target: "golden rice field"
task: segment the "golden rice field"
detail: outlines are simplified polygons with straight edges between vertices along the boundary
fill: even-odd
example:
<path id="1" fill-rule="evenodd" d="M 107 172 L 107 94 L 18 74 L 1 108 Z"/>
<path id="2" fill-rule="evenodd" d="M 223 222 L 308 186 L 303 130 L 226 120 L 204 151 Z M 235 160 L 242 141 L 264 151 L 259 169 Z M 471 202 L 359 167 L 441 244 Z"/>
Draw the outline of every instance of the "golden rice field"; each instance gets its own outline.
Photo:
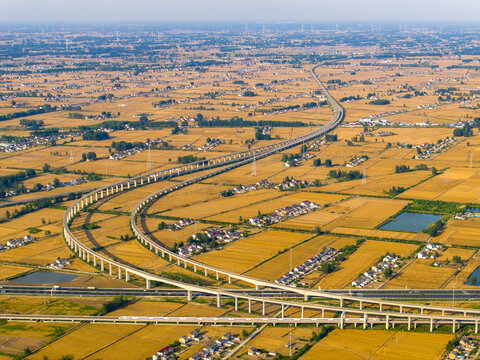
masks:
<path id="1" fill-rule="evenodd" d="M 285 252 L 266 262 L 252 270 L 246 273 L 246 275 L 256 278 L 260 278 L 266 280 L 273 281 L 290 271 L 290 256 L 291 258 L 293 268 L 303 263 L 311 257 L 317 254 L 327 247 L 335 247 L 335 242 L 341 238 L 331 235 L 321 235 L 323 236 L 318 236 L 310 240 L 295 247 L 290 251 Z M 356 239 L 351 239 L 353 244 Z"/>
<path id="2" fill-rule="evenodd" d="M 448 222 L 445 228 L 440 235 L 435 238 L 435 242 L 442 243 L 448 245 L 472 246 L 476 247 L 480 246 L 480 218 L 472 218 L 465 220 L 457 220 L 453 219 Z"/>
<path id="3" fill-rule="evenodd" d="M 429 289 L 441 288 L 454 274 L 457 268 L 453 267 L 435 267 L 430 265 L 436 260 L 430 259 L 416 259 L 411 263 L 396 277 L 392 279 L 385 284 L 384 288 L 388 289 L 399 288 L 406 288 Z"/>
<path id="4" fill-rule="evenodd" d="M 245 353 L 249 348 L 254 347 L 269 352 L 269 351 L 284 355 L 288 355 L 289 353 L 288 344 L 290 340 L 290 336 L 291 334 L 292 343 L 295 343 L 295 346 L 299 348 L 306 343 L 305 339 L 310 339 L 315 328 L 299 328 L 277 327 L 266 327 L 263 331 L 250 341 L 242 348 L 241 348 L 237 354 L 239 359 L 240 355 Z M 243 358 L 248 358 L 246 357 L 240 357 Z"/>
<path id="5" fill-rule="evenodd" d="M 352 281 L 356 279 L 359 275 L 359 274 L 364 272 L 379 261 L 380 257 L 384 255 L 388 252 L 396 254 L 403 257 L 409 256 L 417 247 L 416 245 L 400 243 L 396 243 L 380 241 L 368 240 L 363 244 L 345 261 L 340 265 L 340 269 L 333 272 L 327 275 L 318 282 L 315 286 L 325 289 L 331 289 L 349 287 Z"/>
<path id="6" fill-rule="evenodd" d="M 278 192 L 279 197 L 264 201 L 260 203 L 247 206 L 213 216 L 206 219 L 206 220 L 226 222 L 236 222 L 241 217 L 244 219 L 248 219 L 257 216 L 259 211 L 263 214 L 271 213 L 278 209 L 288 206 L 301 203 L 303 201 L 308 200 L 321 205 L 339 201 L 346 198 L 346 196 L 333 194 L 328 194 L 309 192 L 296 192 L 292 194 Z M 232 202 L 235 202 L 235 197 L 232 197 Z"/>
<path id="7" fill-rule="evenodd" d="M 0 266 L 0 280 L 3 280 L 18 276 L 26 272 L 31 270 L 30 268 L 22 266 L 18 266 L 2 264 Z"/>
<path id="8" fill-rule="evenodd" d="M 49 345 L 43 348 L 39 351 L 29 356 L 28 359 L 42 359 L 46 356 L 55 358 L 59 358 L 64 355 L 70 354 L 75 356 L 75 358 L 82 358 L 87 357 L 100 349 L 109 345 L 134 332 L 141 329 L 142 325 L 124 325 L 120 326 L 112 324 L 87 324 L 81 327 Z"/>
<path id="9" fill-rule="evenodd" d="M 335 206 L 325 209 L 330 212 L 344 214 L 344 215 L 323 226 L 323 230 L 328 231 L 338 227 L 346 227 L 366 229 L 372 229 L 384 221 L 402 210 L 408 203 L 407 201 L 390 199 L 374 198 L 367 198 L 357 197 L 339 203 Z"/>
<path id="10" fill-rule="evenodd" d="M 267 189 L 260 190 L 237 195 L 233 197 L 219 198 L 206 202 L 199 203 L 179 208 L 163 213 L 161 214 L 163 215 L 184 218 L 184 217 L 189 218 L 202 219 L 210 217 L 214 215 L 222 213 L 247 206 L 254 203 L 261 202 L 283 196 L 284 194 L 275 190 Z"/>
<path id="11" fill-rule="evenodd" d="M 451 280 L 451 281 L 446 284 L 445 288 L 451 288 L 455 286 L 457 288 L 478 288 L 478 286 L 472 286 L 468 281 L 469 276 L 480 266 L 480 257 L 478 251 L 461 271 L 455 276 Z"/>
<path id="12" fill-rule="evenodd" d="M 310 360 L 323 359 L 327 360 L 346 359 L 358 360 L 379 359 L 404 359 L 433 360 L 440 359 L 445 349 L 445 346 L 453 335 L 441 334 L 397 332 L 374 330 L 365 331 L 361 330 L 335 330 L 325 338 L 312 347 L 307 353 L 300 358 L 302 360 Z"/>
<path id="13" fill-rule="evenodd" d="M 354 228 L 342 227 L 340 226 L 329 230 L 333 233 L 338 234 L 342 234 L 356 236 L 362 236 L 380 238 L 386 239 L 405 240 L 422 241 L 426 241 L 429 239 L 429 235 L 424 233 L 413 233 L 382 230 L 373 229 L 373 230 Z"/>
<path id="14" fill-rule="evenodd" d="M 281 251 L 310 238 L 311 234 L 294 233 L 274 230 L 268 230 L 263 232 L 243 239 L 225 246 L 222 250 L 213 251 L 196 256 L 196 259 L 207 264 L 238 273 L 242 273 L 247 271 L 259 263 L 277 254 Z"/>

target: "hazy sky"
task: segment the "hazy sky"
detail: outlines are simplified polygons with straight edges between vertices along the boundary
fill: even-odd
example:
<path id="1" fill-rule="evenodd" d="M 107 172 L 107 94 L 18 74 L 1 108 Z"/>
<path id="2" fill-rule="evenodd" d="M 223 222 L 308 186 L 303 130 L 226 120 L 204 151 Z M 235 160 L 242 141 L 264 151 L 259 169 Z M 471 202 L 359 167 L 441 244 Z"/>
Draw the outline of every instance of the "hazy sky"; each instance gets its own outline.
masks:
<path id="1" fill-rule="evenodd" d="M 369 21 L 453 21 L 480 22 L 480 0 L 314 0 L 0 0 L 0 21 L 28 22 L 55 21 L 67 22 L 72 21 L 159 21 L 253 21 Z"/>

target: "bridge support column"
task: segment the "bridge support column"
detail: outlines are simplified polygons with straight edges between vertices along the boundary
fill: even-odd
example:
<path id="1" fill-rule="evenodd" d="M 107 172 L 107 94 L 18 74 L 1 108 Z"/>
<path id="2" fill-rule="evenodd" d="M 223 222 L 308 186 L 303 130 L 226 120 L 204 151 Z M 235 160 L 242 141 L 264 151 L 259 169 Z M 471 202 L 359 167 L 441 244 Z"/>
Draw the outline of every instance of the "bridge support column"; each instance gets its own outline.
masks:
<path id="1" fill-rule="evenodd" d="M 342 329 L 344 328 L 344 320 L 345 320 L 344 316 L 344 312 L 343 312 L 339 320 L 339 328 Z"/>
<path id="2" fill-rule="evenodd" d="M 151 288 L 151 280 L 147 279 L 146 280 L 146 288 L 147 290 Z"/>
<path id="3" fill-rule="evenodd" d="M 87 263 L 90 263 L 90 255 L 87 251 Z"/>
<path id="4" fill-rule="evenodd" d="M 208 276 L 208 271 L 206 267 L 204 270 L 205 276 Z"/>
<path id="5" fill-rule="evenodd" d="M 387 331 L 389 328 L 389 315 L 387 315 L 385 321 L 385 325 Z"/>
<path id="6" fill-rule="evenodd" d="M 127 271 L 125 271 L 125 279 L 128 283 L 130 280 L 130 273 Z"/>
<path id="7" fill-rule="evenodd" d="M 189 302 L 192 301 L 192 292 L 191 290 L 187 290 L 187 299 Z"/>
<path id="8" fill-rule="evenodd" d="M 100 264 L 101 271 L 104 272 L 104 260 L 103 259 L 99 260 L 101 261 Z"/>
<path id="9" fill-rule="evenodd" d="M 445 309 L 442 309 L 442 316 L 445 316 Z"/>
<path id="10" fill-rule="evenodd" d="M 424 309 L 422 306 L 420 309 L 420 314 L 424 315 L 422 314 L 424 314 Z"/>
<path id="11" fill-rule="evenodd" d="M 322 307 L 322 318 L 325 318 L 325 311 Z"/>
<path id="12" fill-rule="evenodd" d="M 408 331 L 412 330 L 411 329 L 411 318 L 409 315 L 408 320 Z"/>
<path id="13" fill-rule="evenodd" d="M 304 296 L 304 301 L 307 301 L 305 302 L 309 301 L 309 297 L 306 293 Z"/>
<path id="14" fill-rule="evenodd" d="M 85 262 L 86 260 L 86 254 L 87 254 L 85 250 L 83 250 L 82 257 Z"/>
<path id="15" fill-rule="evenodd" d="M 430 332 L 433 332 L 433 318 L 430 318 Z"/>
<path id="16" fill-rule="evenodd" d="M 266 312 L 266 305 L 264 300 L 262 303 L 262 315 L 265 316 Z M 283 311 L 283 307 L 282 305 L 282 309 Z"/>
<path id="17" fill-rule="evenodd" d="M 304 308 L 302 305 L 301 310 L 301 318 L 304 318 Z"/>
<path id="18" fill-rule="evenodd" d="M 109 263 L 109 274 L 112 275 L 113 275 L 113 268 L 111 263 Z"/>
<path id="19" fill-rule="evenodd" d="M 220 273 L 216 272 L 216 279 L 218 282 L 219 278 L 219 274 Z"/>
<path id="20" fill-rule="evenodd" d="M 281 306 L 281 312 L 282 320 L 285 316 L 285 308 L 283 304 Z"/>
<path id="21" fill-rule="evenodd" d="M 231 284 L 232 282 L 231 276 L 228 276 L 228 283 Z"/>
<path id="22" fill-rule="evenodd" d="M 238 309 L 238 299 L 236 296 L 234 299 L 235 309 L 236 312 Z"/>
<path id="23" fill-rule="evenodd" d="M 194 263 L 193 268 L 193 269 L 196 274 L 197 270 L 197 265 L 195 264 Z"/>
<path id="24" fill-rule="evenodd" d="M 344 306 L 344 302 L 343 297 L 340 297 L 340 307 L 343 307 Z"/>
<path id="25" fill-rule="evenodd" d="M 97 259 L 94 255 L 93 258 L 93 264 L 95 268 L 97 265 Z"/>
<path id="26" fill-rule="evenodd" d="M 187 263 L 188 262 L 184 261 L 184 268 L 187 268 Z"/>
<path id="27" fill-rule="evenodd" d="M 250 299 L 248 299 L 248 312 L 251 313 L 252 309 L 252 304 Z"/>
<path id="28" fill-rule="evenodd" d="M 362 310 L 363 310 L 363 301 L 360 301 L 359 304 L 359 309 Z"/>
<path id="29" fill-rule="evenodd" d="M 399 310 L 400 313 L 404 312 L 403 311 L 403 307 L 404 306 L 400 305 Z"/>
<path id="30" fill-rule="evenodd" d="M 456 331 L 456 321 L 457 320 L 453 319 L 452 328 L 452 333 L 455 333 Z"/>
<path id="31" fill-rule="evenodd" d="M 221 294 L 217 294 L 217 306 L 219 309 L 222 305 L 221 298 Z"/>
<path id="32" fill-rule="evenodd" d="M 122 279 L 122 271 L 120 265 L 118 268 L 118 278 L 121 279 Z"/>
<path id="33" fill-rule="evenodd" d="M 365 312 L 363 319 L 363 329 L 366 329 L 367 327 L 368 316 Z"/>
<path id="34" fill-rule="evenodd" d="M 260 290 L 260 286 L 257 284 L 255 284 L 255 290 L 258 290 L 256 291 Z"/>

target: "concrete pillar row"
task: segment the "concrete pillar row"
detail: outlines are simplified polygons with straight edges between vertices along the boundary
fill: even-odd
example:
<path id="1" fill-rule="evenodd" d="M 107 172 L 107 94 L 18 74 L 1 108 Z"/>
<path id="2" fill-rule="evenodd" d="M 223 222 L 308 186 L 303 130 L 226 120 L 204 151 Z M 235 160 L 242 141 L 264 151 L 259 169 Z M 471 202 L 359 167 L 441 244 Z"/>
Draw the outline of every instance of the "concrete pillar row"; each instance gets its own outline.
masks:
<path id="1" fill-rule="evenodd" d="M 126 269 L 125 274 L 125 279 L 128 283 L 130 280 L 130 271 L 129 273 Z"/>
<path id="2" fill-rule="evenodd" d="M 104 261 L 102 258 L 100 262 L 100 266 L 102 273 L 104 270 Z"/>
<path id="3" fill-rule="evenodd" d="M 122 279 L 122 270 L 120 266 L 118 266 L 118 278 L 121 279 Z"/>
<path id="4" fill-rule="evenodd" d="M 113 275 L 113 268 L 111 263 L 109 263 L 109 274 L 112 275 Z"/>

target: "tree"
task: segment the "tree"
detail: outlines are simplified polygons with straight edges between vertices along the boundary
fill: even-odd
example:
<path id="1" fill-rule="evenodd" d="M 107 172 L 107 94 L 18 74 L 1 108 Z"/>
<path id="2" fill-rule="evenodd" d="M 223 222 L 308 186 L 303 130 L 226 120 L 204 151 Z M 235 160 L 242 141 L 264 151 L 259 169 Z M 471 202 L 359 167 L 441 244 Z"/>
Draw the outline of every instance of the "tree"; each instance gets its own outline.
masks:
<path id="1" fill-rule="evenodd" d="M 323 233 L 322 232 L 320 226 L 315 226 L 315 230 L 314 228 L 315 234 L 319 235 Z"/>
<path id="2" fill-rule="evenodd" d="M 478 280 L 476 276 L 471 276 L 469 280 L 469 282 L 471 285 L 475 285 L 477 284 L 477 280 Z"/>
<path id="3" fill-rule="evenodd" d="M 51 170 L 51 166 L 49 164 L 45 163 L 42 168 L 43 172 L 50 172 Z"/>
<path id="4" fill-rule="evenodd" d="M 90 161 L 95 161 L 97 158 L 97 156 L 95 152 L 88 152 L 87 155 L 87 159 Z"/>
<path id="5" fill-rule="evenodd" d="M 84 153 L 82 153 L 81 159 L 82 157 L 82 162 L 85 162 L 87 159 L 87 155 Z"/>
<path id="6" fill-rule="evenodd" d="M 328 167 L 332 167 L 332 160 L 328 159 L 326 159 L 325 162 L 325 166 Z"/>
<path id="7" fill-rule="evenodd" d="M 60 187 L 61 184 L 59 179 L 57 178 L 55 178 L 53 182 L 54 187 L 56 188 Z"/>
<path id="8" fill-rule="evenodd" d="M 242 333 L 242 336 L 245 340 L 249 335 L 249 334 L 248 330 L 244 329 L 243 329 L 241 333 Z"/>
<path id="9" fill-rule="evenodd" d="M 436 176 L 438 173 L 438 169 L 437 171 L 436 167 L 432 167 L 431 170 L 432 176 Z"/>
<path id="10" fill-rule="evenodd" d="M 393 272 L 391 268 L 389 267 L 387 267 L 384 272 L 384 275 L 386 279 L 389 279 L 393 274 Z"/>

